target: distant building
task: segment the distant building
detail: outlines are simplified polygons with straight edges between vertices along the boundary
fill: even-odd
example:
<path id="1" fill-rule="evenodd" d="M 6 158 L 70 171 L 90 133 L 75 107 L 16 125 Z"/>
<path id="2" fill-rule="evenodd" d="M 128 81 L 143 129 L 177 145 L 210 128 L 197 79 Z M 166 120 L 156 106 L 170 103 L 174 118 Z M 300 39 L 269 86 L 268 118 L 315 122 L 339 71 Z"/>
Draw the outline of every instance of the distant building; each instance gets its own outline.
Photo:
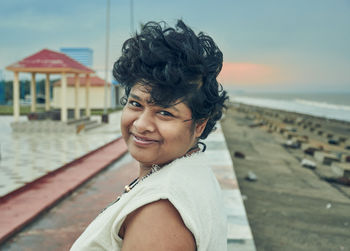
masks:
<path id="1" fill-rule="evenodd" d="M 104 109 L 104 101 L 105 97 L 104 90 L 105 81 L 97 76 L 91 76 L 90 81 L 90 109 Z M 67 89 L 66 96 L 67 106 L 70 110 L 75 107 L 75 77 L 67 77 Z M 52 107 L 56 108 L 60 107 L 61 97 L 61 80 L 57 80 L 57 81 L 53 83 L 53 99 L 51 105 Z M 86 86 L 85 77 L 80 77 L 79 83 L 80 81 L 79 94 L 79 106 L 82 110 L 85 106 L 86 94 Z M 107 108 L 115 106 L 111 102 L 111 85 L 112 84 L 108 83 L 107 96 Z"/>
<path id="2" fill-rule="evenodd" d="M 5 97 L 5 83 L 4 81 L 0 79 L 0 105 L 4 105 L 6 104 Z"/>
<path id="3" fill-rule="evenodd" d="M 60 51 L 61 52 L 74 59 L 84 65 L 88 67 L 92 67 L 93 63 L 93 50 L 89 48 L 61 48 Z"/>
<path id="4" fill-rule="evenodd" d="M 4 105 L 6 103 L 5 98 L 5 83 L 3 75 L 2 70 L 0 70 L 0 105 Z"/>

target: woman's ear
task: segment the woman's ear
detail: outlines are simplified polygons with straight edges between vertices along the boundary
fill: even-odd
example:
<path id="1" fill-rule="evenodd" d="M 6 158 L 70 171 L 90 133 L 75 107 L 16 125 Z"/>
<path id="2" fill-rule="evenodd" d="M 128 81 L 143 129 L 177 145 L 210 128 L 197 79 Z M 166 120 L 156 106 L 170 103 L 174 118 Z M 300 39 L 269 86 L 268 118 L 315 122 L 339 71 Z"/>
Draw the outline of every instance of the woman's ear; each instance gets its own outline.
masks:
<path id="1" fill-rule="evenodd" d="M 208 117 L 207 119 L 203 119 L 198 121 L 195 126 L 195 137 L 198 138 L 200 137 L 204 130 L 207 124 L 208 120 Z"/>

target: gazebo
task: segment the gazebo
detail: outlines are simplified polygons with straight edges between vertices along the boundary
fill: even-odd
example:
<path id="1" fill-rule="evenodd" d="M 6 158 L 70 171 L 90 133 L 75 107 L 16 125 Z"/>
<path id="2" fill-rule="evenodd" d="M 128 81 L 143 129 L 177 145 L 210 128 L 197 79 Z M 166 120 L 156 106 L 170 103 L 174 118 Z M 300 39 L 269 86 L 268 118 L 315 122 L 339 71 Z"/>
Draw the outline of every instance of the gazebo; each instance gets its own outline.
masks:
<path id="1" fill-rule="evenodd" d="M 86 78 L 86 98 L 85 102 L 86 116 L 90 116 L 89 96 L 90 88 L 90 74 L 94 73 L 94 71 L 71 58 L 65 54 L 46 49 L 40 51 L 13 64 L 6 67 L 7 70 L 14 72 L 13 91 L 13 109 L 14 121 L 18 123 L 20 114 L 19 97 L 19 73 L 23 72 L 27 73 L 31 73 L 31 86 L 30 90 L 31 98 L 31 111 L 32 113 L 36 112 L 36 87 L 35 74 L 46 74 L 45 91 L 45 110 L 50 111 L 50 81 L 49 83 L 50 74 L 61 74 L 62 77 L 61 82 L 62 87 L 61 90 L 61 99 L 60 114 L 62 122 L 67 122 L 68 118 L 66 99 L 67 85 L 67 75 L 74 75 L 75 79 L 75 110 L 74 114 L 75 119 L 79 119 L 80 114 L 78 90 L 79 86 L 80 75 L 84 75 Z"/>

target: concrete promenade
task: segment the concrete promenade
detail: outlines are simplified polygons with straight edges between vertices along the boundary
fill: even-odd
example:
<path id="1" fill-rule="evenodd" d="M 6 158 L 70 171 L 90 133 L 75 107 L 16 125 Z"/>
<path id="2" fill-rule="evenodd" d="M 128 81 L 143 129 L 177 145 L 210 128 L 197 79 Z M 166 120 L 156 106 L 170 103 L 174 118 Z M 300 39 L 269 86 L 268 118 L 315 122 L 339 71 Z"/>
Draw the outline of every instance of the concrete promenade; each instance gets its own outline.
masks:
<path id="1" fill-rule="evenodd" d="M 27 132 L 23 133 L 19 132 L 13 133 L 10 124 L 13 120 L 13 116 L 0 116 L 0 197 L 5 195 L 46 174 L 53 171 L 66 164 L 112 141 L 121 136 L 120 131 L 120 112 L 110 114 L 110 123 L 89 131 L 78 134 L 72 133 L 29 133 Z M 26 120 L 26 117 L 21 117 L 21 121 Z M 100 117 L 93 117 L 93 119 L 100 119 Z"/>
<path id="2" fill-rule="evenodd" d="M 44 211 L 49 209 L 53 206 L 60 200 L 71 193 L 85 182 L 93 177 L 101 171 L 107 166 L 114 162 L 127 152 L 127 146 L 121 137 L 94 151 L 85 155 L 78 159 L 28 184 L 24 187 L 1 198 L 0 199 L 0 243 L 29 223 L 37 217 Z"/>
<path id="3" fill-rule="evenodd" d="M 137 174 L 137 163 L 127 154 L 83 185 L 72 194 L 59 202 L 52 209 L 44 213 L 25 228 L 0 246 L 0 250 L 67 250 L 72 243 L 92 219 L 109 203 L 115 199 L 118 194 L 122 192 L 124 185 L 129 183 Z M 207 147 L 206 155 L 207 154 L 214 172 L 222 188 L 225 199 L 226 210 L 228 217 L 228 242 L 229 250 L 245 250 L 254 251 L 255 247 L 245 210 L 231 160 L 221 128 L 220 128 L 210 135 L 206 141 Z M 115 139 L 119 126 L 118 115 L 112 115 L 110 119 L 111 123 L 96 130 L 92 135 L 106 136 L 105 140 L 111 139 L 112 133 Z M 77 136 L 70 135 L 74 138 Z M 81 136 L 89 136 L 86 134 Z"/>
<path id="4" fill-rule="evenodd" d="M 210 164 L 216 176 L 223 191 L 228 222 L 228 234 L 227 238 L 228 242 L 228 250 L 231 251 L 237 250 L 244 251 L 251 251 L 256 250 L 252 234 L 247 217 L 241 194 L 239 188 L 231 157 L 227 147 L 225 139 L 220 125 L 219 124 L 217 130 L 209 135 L 210 136 L 206 139 L 207 149 L 205 152 L 210 160 Z"/>
<path id="5" fill-rule="evenodd" d="M 273 130 L 267 125 L 255 126 L 261 121 L 268 121 L 273 117 L 278 128 L 293 126 L 296 136 L 306 136 L 309 142 L 319 138 L 318 132 L 296 125 L 285 124 L 296 115 L 287 112 L 253 107 L 232 105 L 226 112 L 222 125 L 227 145 L 232 157 L 241 192 L 245 198 L 244 203 L 256 246 L 259 251 L 289 251 L 304 250 L 311 251 L 350 250 L 350 187 L 327 181 L 324 177 L 336 177 L 331 166 L 318 161 L 313 155 L 304 153 L 304 149 L 286 147 L 285 142 L 290 139 L 288 134 Z M 319 130 L 324 130 L 323 141 L 319 140 L 325 150 L 332 145 L 327 145 L 328 133 L 335 135 L 339 127 L 346 129 L 346 124 L 328 121 L 321 123 L 319 118 L 313 119 L 306 115 L 298 115 L 308 124 L 315 125 L 320 123 Z M 304 158 L 314 161 L 318 166 L 314 169 L 301 166 Z M 256 179 L 253 183 L 247 179 L 250 172 L 256 174 Z M 334 127 L 333 132 L 326 128 Z"/>

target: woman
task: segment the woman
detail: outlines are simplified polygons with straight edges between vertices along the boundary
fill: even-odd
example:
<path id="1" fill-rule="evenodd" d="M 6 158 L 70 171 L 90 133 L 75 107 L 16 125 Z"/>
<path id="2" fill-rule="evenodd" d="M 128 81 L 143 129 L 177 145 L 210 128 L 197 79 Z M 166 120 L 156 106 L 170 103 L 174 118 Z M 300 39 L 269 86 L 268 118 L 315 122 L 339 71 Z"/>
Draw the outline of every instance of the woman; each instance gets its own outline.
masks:
<path id="1" fill-rule="evenodd" d="M 121 122 L 122 135 L 133 158 L 139 162 L 140 169 L 138 178 L 125 188 L 125 192 L 96 218 L 74 244 L 70 250 L 135 250 L 176 251 L 212 250 L 217 251 L 226 250 L 226 217 L 223 211 L 220 188 L 204 156 L 205 144 L 199 141 L 206 138 L 221 117 L 227 95 L 218 85 L 216 78 L 222 68 L 222 54 L 210 36 L 201 33 L 197 35 L 182 21 L 178 21 L 175 28 L 170 28 L 164 23 L 149 22 L 143 26 L 141 32 L 124 43 L 121 56 L 114 65 L 113 75 L 125 88 L 124 106 Z"/>

